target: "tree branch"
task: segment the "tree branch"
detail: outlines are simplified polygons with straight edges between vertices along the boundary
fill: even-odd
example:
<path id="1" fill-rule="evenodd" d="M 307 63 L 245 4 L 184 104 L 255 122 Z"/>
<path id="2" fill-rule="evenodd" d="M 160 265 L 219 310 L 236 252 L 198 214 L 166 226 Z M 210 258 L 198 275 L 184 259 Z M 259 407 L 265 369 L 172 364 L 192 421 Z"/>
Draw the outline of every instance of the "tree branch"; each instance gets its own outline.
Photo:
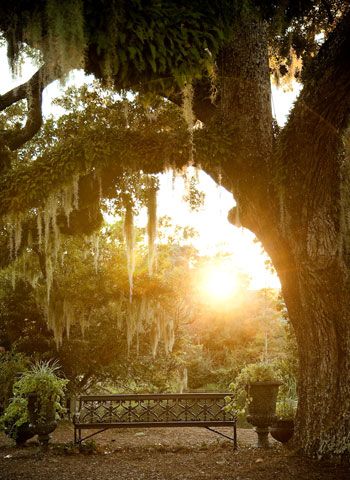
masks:
<path id="1" fill-rule="evenodd" d="M 27 99 L 28 109 L 27 120 L 23 128 L 16 130 L 10 130 L 1 132 L 0 137 L 2 143 L 12 150 L 18 149 L 34 136 L 40 130 L 42 123 L 42 92 L 46 86 L 58 77 L 52 72 L 48 72 L 44 65 L 26 82 L 1 96 L 0 97 L 0 112 L 22 99 Z"/>
<path id="2" fill-rule="evenodd" d="M 27 98 L 28 93 L 28 89 L 32 88 L 34 85 L 38 85 L 42 82 L 42 78 L 44 69 L 44 67 L 41 67 L 28 81 L 20 85 L 0 96 L 0 111 L 2 111 L 12 105 L 12 104 L 24 99 Z"/>
<path id="3" fill-rule="evenodd" d="M 32 162 L 19 165 L 0 177 L 0 189 L 2 193 L 0 200 L 0 217 L 10 212 L 14 214 L 27 211 L 28 209 L 43 206 L 50 193 L 58 191 L 63 187 L 71 184 L 74 175 L 81 175 L 90 171 L 92 177 L 96 171 L 101 175 L 103 189 L 114 182 L 124 171 L 138 171 L 142 169 L 144 173 L 158 173 L 164 170 L 166 165 L 175 165 L 180 168 L 188 163 L 190 147 L 186 130 L 182 130 L 171 132 L 158 132 L 156 136 L 145 127 L 144 129 L 119 131 L 110 129 L 106 130 L 103 136 L 92 128 L 79 138 L 70 136 L 62 140 L 45 155 Z M 86 149 L 86 142 L 90 142 L 93 148 Z"/>
<path id="4" fill-rule="evenodd" d="M 340 132 L 348 126 L 350 106 L 350 8 L 332 32 L 315 59 L 310 65 L 303 76 L 305 82 L 305 86 L 301 96 L 301 101 L 312 111 L 332 127 Z"/>
<path id="5" fill-rule="evenodd" d="M 304 87 L 292 111 L 288 122 L 278 138 L 275 153 L 275 178 L 276 188 L 280 193 L 280 212 L 289 212 L 287 217 L 281 221 L 284 231 L 288 227 L 289 231 L 293 231 L 298 240 L 297 244 L 305 249 L 305 256 L 309 255 L 308 246 L 313 238 L 321 233 L 316 229 L 327 223 L 327 231 L 333 238 L 329 245 L 336 245 L 336 233 L 339 229 L 340 186 L 342 155 L 342 136 L 349 122 L 350 104 L 350 9 L 336 27 L 304 74 Z"/>
<path id="6" fill-rule="evenodd" d="M 317 126 L 322 124 L 333 134 L 341 134 L 348 125 L 350 112 L 350 9 L 338 24 L 320 50 L 317 56 L 307 69 L 303 76 L 304 88 L 291 114 L 285 131 L 295 128 L 301 117 L 305 118 L 317 131 Z"/>

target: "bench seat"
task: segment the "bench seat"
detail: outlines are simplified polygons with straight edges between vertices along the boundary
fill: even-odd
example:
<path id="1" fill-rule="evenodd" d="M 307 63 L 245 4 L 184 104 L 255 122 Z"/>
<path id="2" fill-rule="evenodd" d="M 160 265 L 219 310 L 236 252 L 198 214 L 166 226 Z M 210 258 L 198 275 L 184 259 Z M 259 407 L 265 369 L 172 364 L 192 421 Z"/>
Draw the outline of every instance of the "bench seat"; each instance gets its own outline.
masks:
<path id="1" fill-rule="evenodd" d="M 187 393 L 183 394 L 134 394 L 81 396 L 78 400 L 73 418 L 74 428 L 74 443 L 79 443 L 96 434 L 111 428 L 141 428 L 164 427 L 204 427 L 233 441 L 235 449 L 237 446 L 236 417 L 235 413 L 226 411 L 227 397 L 232 398 L 232 394 L 224 393 Z M 228 436 L 211 428 L 211 427 L 233 426 L 233 437 Z M 86 429 L 99 430 L 83 438 L 81 432 Z"/>

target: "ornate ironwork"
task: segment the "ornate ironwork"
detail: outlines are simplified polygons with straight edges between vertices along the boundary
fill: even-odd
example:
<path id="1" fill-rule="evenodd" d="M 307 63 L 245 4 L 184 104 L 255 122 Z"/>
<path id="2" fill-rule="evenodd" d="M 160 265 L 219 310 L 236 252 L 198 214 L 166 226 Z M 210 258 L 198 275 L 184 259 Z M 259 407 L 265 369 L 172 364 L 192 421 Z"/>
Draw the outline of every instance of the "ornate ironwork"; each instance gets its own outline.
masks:
<path id="1" fill-rule="evenodd" d="M 232 394 L 224 393 L 189 393 L 187 394 L 165 394 L 157 395 L 153 394 L 131 395 L 111 395 L 83 396 L 79 398 L 78 409 L 74 418 L 75 429 L 79 432 L 78 440 L 75 435 L 75 441 L 81 442 L 81 430 L 86 428 L 103 430 L 116 427 L 144 427 L 199 426 L 208 428 L 212 426 L 234 426 L 234 440 L 236 444 L 236 418 L 234 413 L 226 410 L 226 398 Z"/>

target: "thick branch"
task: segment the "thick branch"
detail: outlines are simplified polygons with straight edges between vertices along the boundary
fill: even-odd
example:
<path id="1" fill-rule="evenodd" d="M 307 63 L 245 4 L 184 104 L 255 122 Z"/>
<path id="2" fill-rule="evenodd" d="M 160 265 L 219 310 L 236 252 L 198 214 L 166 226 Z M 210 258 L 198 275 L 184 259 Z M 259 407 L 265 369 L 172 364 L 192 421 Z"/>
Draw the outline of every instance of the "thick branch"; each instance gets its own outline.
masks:
<path id="1" fill-rule="evenodd" d="M 350 10 L 343 17 L 320 50 L 318 55 L 308 68 L 303 76 L 305 84 L 299 103 L 304 103 L 305 108 L 309 109 L 312 114 L 319 118 L 319 121 L 327 123 L 331 129 L 341 132 L 348 125 L 350 108 Z"/>
<path id="2" fill-rule="evenodd" d="M 28 109 L 27 120 L 22 129 L 7 131 L 1 133 L 1 142 L 12 150 L 18 149 L 34 136 L 39 130 L 42 124 L 42 93 L 44 88 L 56 78 L 55 74 L 47 72 L 44 65 L 26 82 L 1 96 L 0 97 L 0 110 L 3 110 L 20 100 L 27 98 Z"/>
<path id="3" fill-rule="evenodd" d="M 22 129 L 4 132 L 2 136 L 4 143 L 13 151 L 19 148 L 32 138 L 40 129 L 42 125 L 42 88 L 36 86 L 31 89 L 27 99 L 28 105 L 27 121 Z"/>
<path id="4" fill-rule="evenodd" d="M 41 67 L 28 81 L 20 85 L 0 96 L 0 111 L 2 111 L 12 105 L 12 104 L 24 99 L 27 98 L 28 90 L 36 86 L 37 86 L 43 82 L 43 77 L 44 67 Z M 46 84 L 43 88 L 45 88 Z"/>
<path id="5" fill-rule="evenodd" d="M 159 132 L 156 136 L 150 132 L 139 130 L 138 131 L 107 129 L 103 137 L 92 128 L 77 138 L 67 137 L 54 147 L 44 156 L 33 161 L 16 167 L 0 178 L 0 189 L 2 193 L 0 200 L 0 217 L 9 213 L 24 212 L 31 208 L 43 206 L 50 194 L 72 183 L 73 176 L 95 171 L 100 173 L 104 182 L 111 184 L 124 171 L 138 171 L 143 170 L 144 173 L 157 173 L 163 171 L 166 166 L 175 166 L 179 168 L 188 163 L 190 147 L 187 130 L 172 132 Z M 85 149 L 88 141 L 94 148 Z"/>
<path id="6" fill-rule="evenodd" d="M 339 230 L 340 183 L 341 167 L 342 135 L 348 124 L 350 109 L 350 10 L 343 18 L 323 46 L 305 76 L 305 86 L 292 112 L 288 123 L 281 133 L 278 143 L 275 166 L 277 185 L 283 197 L 283 207 L 294 214 L 288 216 L 288 222 L 295 231 L 305 251 L 310 247 L 312 238 L 321 234 L 315 230 L 320 218 L 328 219 L 324 227 L 333 237 L 328 246 L 333 249 L 323 253 L 323 257 L 336 258 L 335 248 L 338 244 L 336 237 Z"/>

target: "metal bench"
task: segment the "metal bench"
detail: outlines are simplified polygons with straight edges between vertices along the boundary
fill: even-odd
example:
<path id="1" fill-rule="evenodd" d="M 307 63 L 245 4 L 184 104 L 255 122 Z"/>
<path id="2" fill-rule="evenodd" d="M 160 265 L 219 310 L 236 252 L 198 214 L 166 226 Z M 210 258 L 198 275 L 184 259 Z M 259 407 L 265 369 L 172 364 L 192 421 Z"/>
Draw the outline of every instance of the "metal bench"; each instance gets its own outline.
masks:
<path id="1" fill-rule="evenodd" d="M 232 394 L 224 393 L 187 393 L 183 394 L 134 394 L 112 395 L 80 396 L 78 400 L 73 418 L 74 428 L 74 442 L 78 444 L 90 437 L 112 428 L 138 428 L 163 427 L 203 427 L 220 435 L 232 441 L 235 449 L 237 448 L 236 416 L 234 412 L 227 412 L 225 408 L 227 396 L 232 398 Z M 233 438 L 212 428 L 216 426 L 231 426 L 233 430 Z M 98 430 L 84 437 L 81 432 L 86 429 Z"/>

